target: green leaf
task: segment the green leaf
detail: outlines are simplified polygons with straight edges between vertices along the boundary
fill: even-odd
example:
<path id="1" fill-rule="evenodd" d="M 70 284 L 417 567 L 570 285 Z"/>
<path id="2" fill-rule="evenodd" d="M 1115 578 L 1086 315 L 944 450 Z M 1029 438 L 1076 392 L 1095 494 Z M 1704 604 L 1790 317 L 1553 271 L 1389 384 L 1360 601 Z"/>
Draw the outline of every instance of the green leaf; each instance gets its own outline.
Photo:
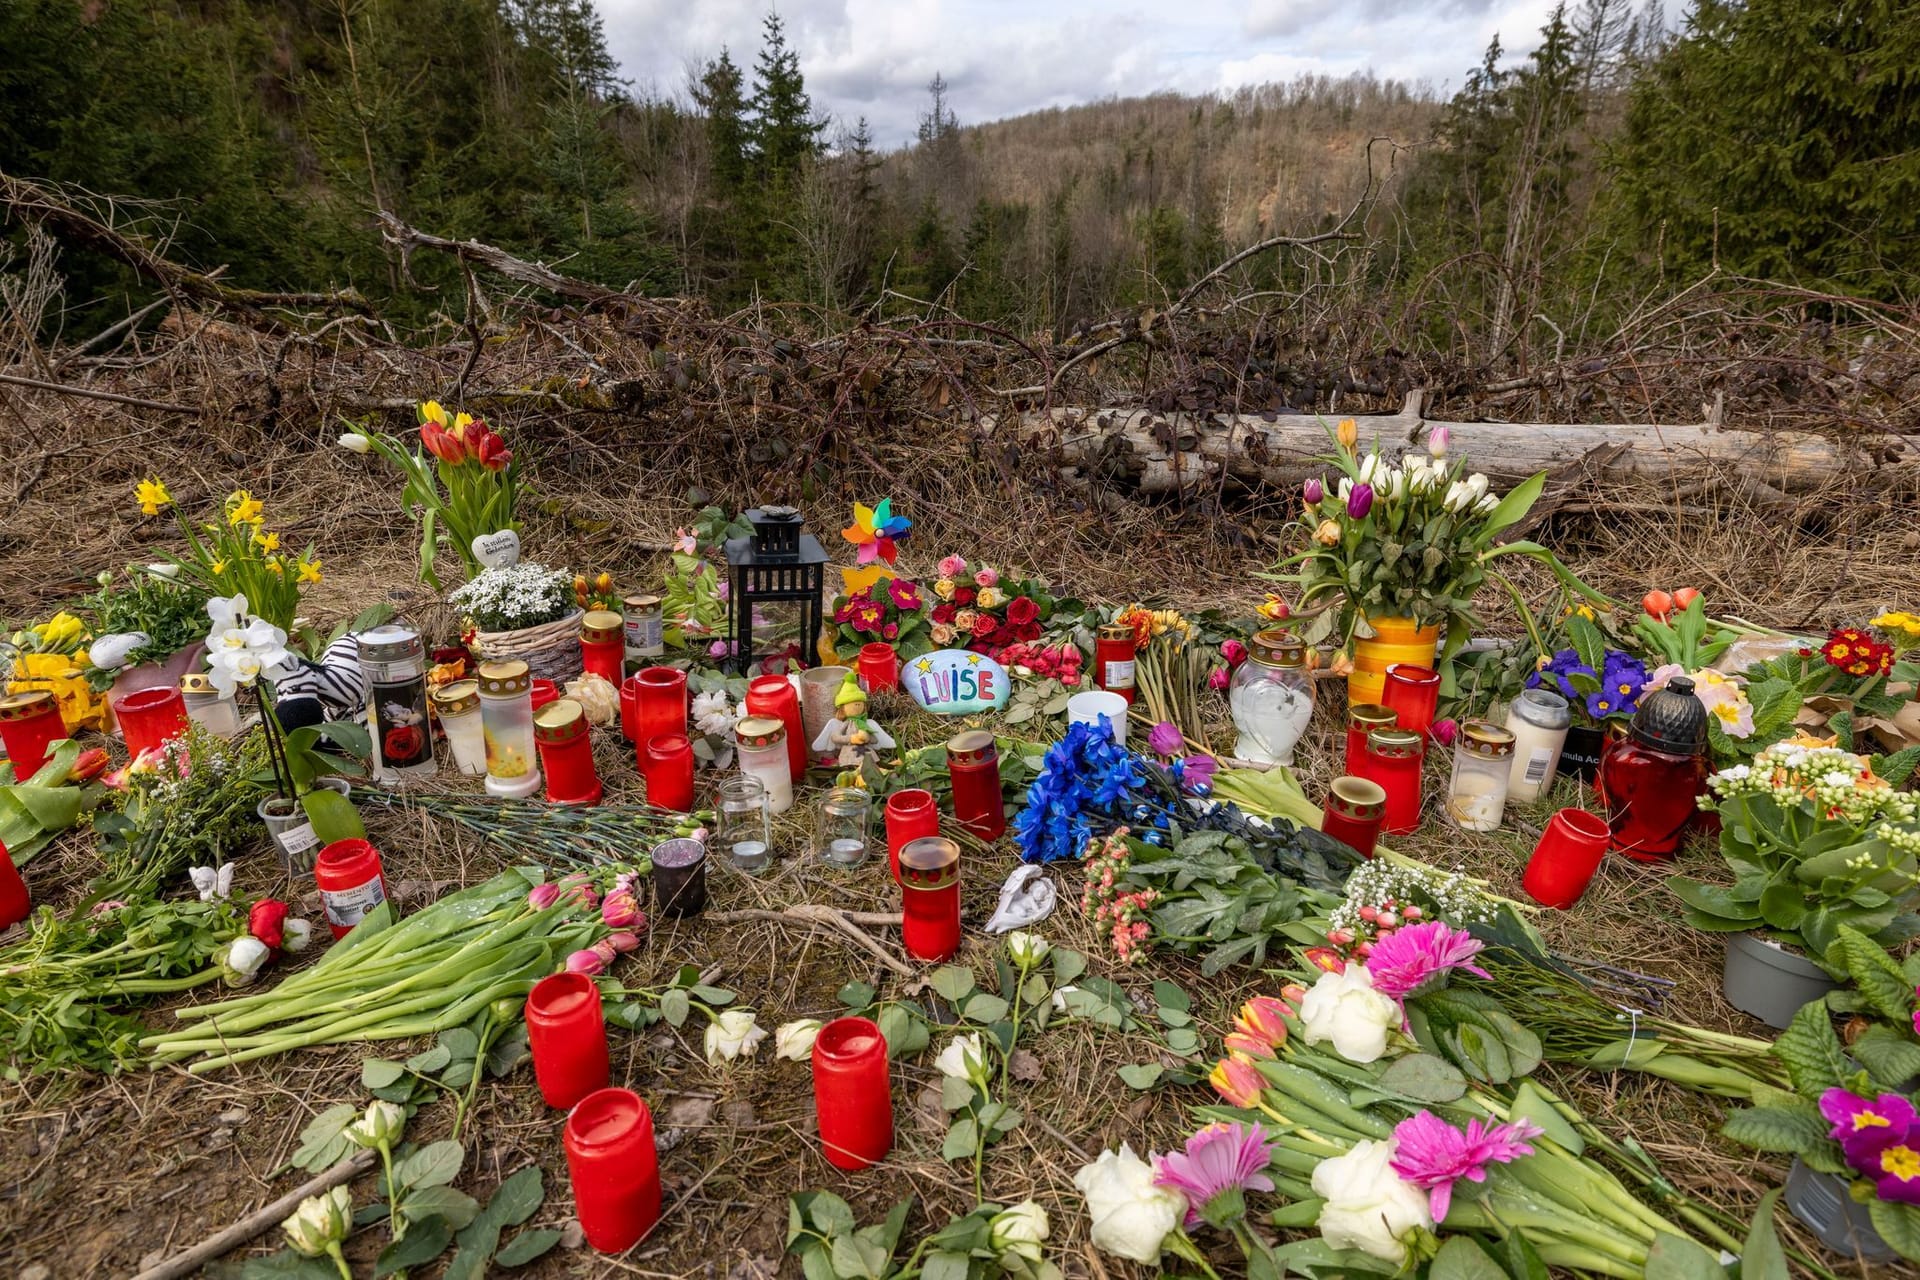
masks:
<path id="1" fill-rule="evenodd" d="M 458 1174 L 464 1158 L 464 1149 L 460 1143 L 450 1140 L 440 1140 L 418 1149 L 394 1163 L 394 1176 L 401 1186 L 411 1188 L 435 1187 L 451 1182 Z"/>
<path id="2" fill-rule="evenodd" d="M 1920 1047 L 1888 1027 L 1876 1024 L 1870 1027 L 1850 1048 L 1851 1053 L 1868 1071 L 1879 1089 L 1905 1092 L 1910 1081 L 1920 1074 Z"/>
<path id="3" fill-rule="evenodd" d="M 1546 480 L 1546 472 L 1539 472 L 1506 493 L 1487 515 L 1481 529 L 1478 540 L 1483 545 L 1490 543 L 1495 535 L 1522 520 L 1542 493 Z M 1514 547 L 1519 548 L 1524 544 L 1515 543 Z"/>
<path id="4" fill-rule="evenodd" d="M 1551 1272 L 1533 1245 L 1520 1233 L 1514 1232 L 1504 1240 L 1507 1270 L 1514 1280 L 1550 1280 Z"/>
<path id="5" fill-rule="evenodd" d="M 1759 909 L 1762 917 L 1771 928 L 1789 931 L 1798 929 L 1807 915 L 1808 907 L 1806 892 L 1799 884 L 1788 882 L 1771 884 L 1760 894 Z"/>
<path id="6" fill-rule="evenodd" d="M 1873 1228 L 1890 1247 L 1907 1259 L 1920 1259 L 1920 1208 L 1906 1204 L 1874 1199 L 1868 1203 Z"/>
<path id="7" fill-rule="evenodd" d="M 975 990 L 976 984 L 973 972 L 962 966 L 948 965 L 936 970 L 928 979 L 929 985 L 951 1003 L 958 1003 Z"/>
<path id="8" fill-rule="evenodd" d="M 288 1248 L 266 1256 L 246 1259 L 225 1274 L 238 1276 L 240 1280 L 339 1280 L 339 1273 L 330 1259 L 305 1257 Z M 216 1266 L 209 1266 L 209 1273 L 216 1273 Z"/>
<path id="9" fill-rule="evenodd" d="M 955 1111 L 970 1105 L 974 1100 L 976 1095 L 974 1086 L 965 1079 L 952 1076 L 941 1076 L 941 1096 L 943 1108 L 949 1111 Z"/>
<path id="10" fill-rule="evenodd" d="M 1775 1040 L 1774 1053 L 1787 1067 L 1797 1092 L 1812 1098 L 1827 1089 L 1839 1086 L 1849 1072 L 1843 1048 L 1833 1028 L 1831 1018 L 1824 1002 L 1816 1000 L 1804 1006 L 1796 1013 L 1787 1029 Z"/>
<path id="11" fill-rule="evenodd" d="M 1508 1280 L 1504 1269 L 1489 1256 L 1481 1246 L 1469 1237 L 1456 1235 L 1445 1239 L 1434 1258 L 1428 1274 L 1428 1280 Z"/>
<path id="12" fill-rule="evenodd" d="M 1714 1254 L 1690 1239 L 1666 1233 L 1657 1233 L 1649 1249 L 1644 1275 L 1646 1280 L 1726 1280 L 1726 1273 Z"/>
<path id="13" fill-rule="evenodd" d="M 479 1205 L 471 1196 L 450 1186 L 435 1184 L 411 1189 L 403 1195 L 400 1206 L 401 1213 L 411 1221 L 417 1222 L 436 1216 L 444 1219 L 455 1229 L 465 1228 L 479 1211 Z"/>
<path id="14" fill-rule="evenodd" d="M 1074 950 L 1056 947 L 1051 954 L 1056 983 L 1062 985 L 1071 983 L 1087 970 L 1088 962 L 1084 954 Z"/>
<path id="15" fill-rule="evenodd" d="M 969 1021 L 986 1024 L 995 1022 L 1007 1016 L 1011 1006 L 1006 1000 L 986 992 L 979 992 L 968 998 L 960 1009 L 961 1015 Z"/>
<path id="16" fill-rule="evenodd" d="M 871 1007 L 877 993 L 876 988 L 867 983 L 854 981 L 846 984 L 837 993 L 838 1000 L 846 1007 L 857 1012 Z"/>
<path id="17" fill-rule="evenodd" d="M 963 1116 L 956 1119 L 949 1129 L 942 1146 L 942 1158 L 948 1160 L 959 1160 L 971 1157 L 979 1144 L 978 1128 L 972 1118 Z"/>
<path id="18" fill-rule="evenodd" d="M 403 1063 L 377 1058 L 369 1058 L 362 1062 L 362 1085 L 369 1089 L 379 1089 L 392 1086 L 400 1082 L 406 1074 L 407 1069 Z"/>
<path id="19" fill-rule="evenodd" d="M 887 1216 L 879 1226 L 869 1229 L 876 1233 L 875 1237 L 886 1247 L 890 1256 L 897 1246 L 913 1204 L 913 1198 L 911 1197 L 896 1203 L 889 1211 Z"/>
<path id="20" fill-rule="evenodd" d="M 495 1255 L 494 1262 L 498 1265 L 511 1268 L 524 1265 L 546 1254 L 559 1242 L 563 1235 L 560 1230 L 548 1228 L 536 1228 L 520 1232 Z"/>
<path id="21" fill-rule="evenodd" d="M 1764 1104 L 1732 1112 L 1723 1126 L 1722 1135 L 1741 1145 L 1764 1151 L 1798 1154 L 1826 1140 L 1831 1128 L 1812 1102 L 1797 1100 L 1790 1104 Z"/>
<path id="22" fill-rule="evenodd" d="M 443 1218 L 429 1218 L 422 1221 L 414 1221 L 403 1238 L 388 1245 L 379 1255 L 374 1270 L 376 1280 L 406 1269 L 423 1265 L 444 1251 L 453 1238 L 455 1227 Z"/>
<path id="23" fill-rule="evenodd" d="M 712 1006 L 722 1006 L 732 1003 L 736 998 L 736 993 L 730 990 L 702 984 L 697 984 L 691 988 L 691 995 Z"/>
<path id="24" fill-rule="evenodd" d="M 1182 1055 L 1190 1055 L 1198 1053 L 1201 1045 L 1200 1037 L 1197 1031 L 1190 1027 L 1170 1029 L 1165 1036 L 1166 1046 L 1171 1052 Z"/>
<path id="25" fill-rule="evenodd" d="M 879 1280 L 885 1273 L 889 1259 L 885 1251 L 873 1242 L 852 1234 L 833 1237 L 830 1258 L 835 1272 L 844 1280 Z"/>
<path id="26" fill-rule="evenodd" d="M 432 1074 L 446 1067 L 453 1060 L 453 1055 L 443 1042 L 434 1046 L 407 1060 L 405 1064 L 406 1069 L 421 1074 Z M 369 1064 L 363 1064 L 363 1077 L 365 1073 L 365 1066 Z"/>
<path id="27" fill-rule="evenodd" d="M 487 1073 L 494 1078 L 502 1078 L 531 1057 L 527 1027 L 523 1021 L 516 1021 L 489 1049 L 487 1057 Z"/>
<path id="28" fill-rule="evenodd" d="M 1776 1189 L 1766 1193 L 1761 1200 L 1741 1254 L 1740 1280 L 1789 1280 L 1789 1272 L 1784 1253 L 1773 1227 L 1773 1214 L 1782 1190 Z"/>
<path id="29" fill-rule="evenodd" d="M 527 1166 L 505 1179 L 489 1200 L 486 1209 L 486 1215 L 499 1227 L 515 1226 L 524 1222 L 537 1211 L 545 1197 L 543 1171 L 537 1166 Z"/>
<path id="30" fill-rule="evenodd" d="M 887 1045 L 889 1058 L 895 1060 L 916 1055 L 928 1047 L 931 1039 L 927 1024 L 904 1005 L 890 1004 L 881 1009 L 875 1021 Z"/>
<path id="31" fill-rule="evenodd" d="M 850 1233 L 855 1229 L 856 1221 L 852 1208 L 845 1200 L 829 1192 L 816 1193 L 806 1211 L 817 1233 L 829 1237 Z"/>
<path id="32" fill-rule="evenodd" d="M 662 994 L 659 1007 L 663 1016 L 670 1026 L 678 1028 L 684 1025 L 691 1011 L 690 997 L 684 989 L 672 988 Z"/>
<path id="33" fill-rule="evenodd" d="M 310 1172 L 320 1172 L 336 1163 L 355 1147 L 343 1134 L 344 1128 L 358 1117 L 360 1109 L 351 1103 L 339 1103 L 320 1112 L 301 1133 L 299 1146 L 289 1159 L 291 1163 Z"/>
<path id="34" fill-rule="evenodd" d="M 928 1254 L 924 1259 L 921 1274 L 922 1280 L 969 1280 L 971 1260 L 967 1254 L 942 1250 Z"/>
<path id="35" fill-rule="evenodd" d="M 1522 1080 L 1516 1088 L 1509 1109 L 1509 1120 L 1525 1120 L 1540 1128 L 1546 1137 L 1578 1158 L 1584 1153 L 1585 1139 L 1552 1103 L 1548 1096 L 1530 1080 Z"/>
<path id="36" fill-rule="evenodd" d="M 1143 1091 L 1151 1088 L 1160 1080 L 1164 1073 L 1164 1068 L 1156 1063 L 1126 1065 L 1119 1068 L 1117 1074 L 1130 1088 Z"/>
<path id="37" fill-rule="evenodd" d="M 1914 984 L 1908 982 L 1901 968 L 1882 947 L 1857 930 L 1842 925 L 1838 931 L 1837 945 L 1828 959 L 1835 959 L 1846 968 L 1861 993 L 1882 1017 L 1898 1025 L 1911 1023 L 1915 997 Z"/>
<path id="38" fill-rule="evenodd" d="M 1178 986 L 1172 982 L 1163 979 L 1153 982 L 1153 994 L 1158 1005 L 1164 1010 L 1173 1010 L 1183 1013 L 1189 1012 L 1191 1008 L 1191 998 Z"/>
<path id="39" fill-rule="evenodd" d="M 1380 1076 L 1380 1084 L 1383 1089 L 1423 1102 L 1446 1103 L 1455 1101 L 1465 1095 L 1468 1085 L 1465 1076 L 1452 1064 L 1429 1052 L 1404 1056 L 1392 1062 Z"/>

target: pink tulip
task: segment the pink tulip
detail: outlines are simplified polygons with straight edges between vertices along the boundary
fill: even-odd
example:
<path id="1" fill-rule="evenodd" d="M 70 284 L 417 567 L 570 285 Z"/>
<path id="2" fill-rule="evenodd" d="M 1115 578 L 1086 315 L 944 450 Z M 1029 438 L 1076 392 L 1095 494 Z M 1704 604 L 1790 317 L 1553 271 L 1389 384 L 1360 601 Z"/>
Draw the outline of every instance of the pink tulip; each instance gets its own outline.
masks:
<path id="1" fill-rule="evenodd" d="M 641 941 L 639 933 L 631 930 L 620 930 L 611 934 L 607 940 L 612 946 L 615 952 L 622 954 L 631 953 L 639 948 Z M 639 922 L 643 930 L 645 922 L 643 916 Z"/>
<path id="2" fill-rule="evenodd" d="M 641 918 L 638 902 L 630 891 L 617 890 L 608 895 L 601 905 L 602 920 L 610 929 L 627 929 Z"/>
<path id="3" fill-rule="evenodd" d="M 557 883 L 547 882 L 534 887 L 528 894 L 529 905 L 536 910 L 545 910 L 559 901 L 560 887 Z"/>
<path id="4" fill-rule="evenodd" d="M 610 965 L 618 953 L 610 938 L 598 940 L 590 949 L 594 955 L 599 957 L 603 965 Z"/>
<path id="5" fill-rule="evenodd" d="M 591 976 L 596 976 L 605 970 L 607 962 L 593 949 L 583 949 L 571 953 L 567 958 L 565 967 L 568 972 L 582 973 Z"/>
<path id="6" fill-rule="evenodd" d="M 1227 688 L 1230 678 L 1228 671 L 1224 669 L 1216 669 L 1209 673 L 1208 682 L 1209 688 L 1216 690 L 1223 690 Z"/>

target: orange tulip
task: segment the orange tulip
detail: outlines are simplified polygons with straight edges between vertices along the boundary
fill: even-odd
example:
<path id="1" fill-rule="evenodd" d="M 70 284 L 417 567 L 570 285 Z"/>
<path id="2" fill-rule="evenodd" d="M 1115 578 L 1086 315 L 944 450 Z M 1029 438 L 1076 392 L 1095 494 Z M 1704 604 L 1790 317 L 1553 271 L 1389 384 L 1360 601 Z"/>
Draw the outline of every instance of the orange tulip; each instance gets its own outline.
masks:
<path id="1" fill-rule="evenodd" d="M 1210 1082 L 1225 1101 L 1237 1107 L 1250 1108 L 1258 1104 L 1264 1084 L 1263 1078 L 1250 1059 L 1235 1055 L 1231 1055 L 1220 1060 L 1209 1076 Z"/>
<path id="2" fill-rule="evenodd" d="M 1270 996 L 1256 996 L 1243 1005 L 1234 1023 L 1236 1032 L 1253 1039 L 1264 1046 L 1277 1047 L 1285 1043 L 1287 1036 L 1286 1016 L 1292 1011 L 1282 1001 Z"/>

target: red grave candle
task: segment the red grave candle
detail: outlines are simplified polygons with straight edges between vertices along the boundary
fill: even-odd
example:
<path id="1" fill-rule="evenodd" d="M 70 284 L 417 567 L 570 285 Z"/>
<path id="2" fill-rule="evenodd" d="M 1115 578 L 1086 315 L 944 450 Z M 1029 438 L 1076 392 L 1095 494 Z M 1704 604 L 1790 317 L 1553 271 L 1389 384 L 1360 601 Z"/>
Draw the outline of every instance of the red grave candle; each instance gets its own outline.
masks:
<path id="1" fill-rule="evenodd" d="M 1333 780 L 1324 806 L 1322 833 L 1348 845 L 1365 857 L 1372 857 L 1387 807 L 1387 792 L 1378 784 L 1361 777 L 1345 776 Z"/>
<path id="2" fill-rule="evenodd" d="M 0 929 L 5 929 L 28 918 L 31 911 L 30 895 L 18 870 L 11 859 L 4 844 L 0 844 Z"/>
<path id="3" fill-rule="evenodd" d="M 1419 827 L 1422 798 L 1422 772 L 1423 754 L 1421 737 L 1411 730 L 1381 728 L 1370 733 L 1361 772 L 1357 776 L 1377 784 L 1387 794 L 1382 829 L 1386 834 L 1410 834 Z"/>
<path id="4" fill-rule="evenodd" d="M 844 1017 L 825 1024 L 814 1041 L 812 1060 L 819 1131 L 826 1161 L 843 1170 L 861 1170 L 874 1164 L 889 1152 L 894 1138 L 886 1043 L 877 1025 L 867 1018 Z"/>
<path id="5" fill-rule="evenodd" d="M 934 836 L 912 840 L 901 850 L 899 862 L 903 897 L 903 943 L 906 951 L 917 959 L 932 962 L 944 961 L 955 955 L 961 938 L 961 909 L 959 871 L 960 848 L 955 842 Z"/>
<path id="6" fill-rule="evenodd" d="M 324 912 L 334 938 L 340 939 L 388 897 L 380 854 L 368 841 L 357 837 L 332 842 L 322 849 L 315 861 L 314 874 Z"/>
<path id="7" fill-rule="evenodd" d="M 995 740 L 988 730 L 971 730 L 957 735 L 948 741 L 948 762 L 955 818 L 976 836 L 989 841 L 997 839 L 1005 832 L 1006 822 Z"/>
<path id="8" fill-rule="evenodd" d="M 1365 754 L 1367 735 L 1375 728 L 1397 726 L 1397 712 L 1380 704 L 1361 703 L 1349 705 L 1344 775 L 1356 776 Z"/>
<path id="9" fill-rule="evenodd" d="M 1382 704 L 1396 713 L 1397 727 L 1418 733 L 1424 741 L 1436 716 L 1441 677 L 1433 669 L 1405 663 L 1392 663 L 1386 668 Z"/>
<path id="10" fill-rule="evenodd" d="M 46 764 L 52 743 L 69 736 L 54 695 L 47 690 L 33 690 L 0 698 L 0 738 L 13 765 L 13 781 L 23 783 Z"/>
<path id="11" fill-rule="evenodd" d="M 562 1136 L 578 1218 L 589 1246 L 603 1253 L 622 1253 L 642 1239 L 657 1221 L 661 1210 L 661 1187 L 653 1124 L 647 1105 L 635 1092 L 621 1088 L 605 1088 L 585 1096 L 568 1115 Z"/>
<path id="12" fill-rule="evenodd" d="M 176 687 L 155 687 L 132 692 L 114 701 L 113 709 L 125 740 L 130 760 L 137 760 L 143 753 L 160 748 L 168 741 L 186 734 L 189 720 L 183 695 Z"/>
<path id="13" fill-rule="evenodd" d="M 530 688 L 531 709 L 536 711 L 558 700 L 560 696 L 558 686 L 553 680 L 536 678 L 531 681 Z"/>
<path id="14" fill-rule="evenodd" d="M 688 812 L 693 809 L 695 763 L 690 741 L 683 732 L 656 735 L 647 741 L 642 764 L 647 802 L 657 808 Z"/>
<path id="15" fill-rule="evenodd" d="M 638 702 L 639 686 L 636 676 L 629 676 L 619 686 L 620 728 L 623 739 L 630 743 L 636 742 L 636 731 L 638 720 Z"/>
<path id="16" fill-rule="evenodd" d="M 747 717 L 779 719 L 785 727 L 785 738 L 791 781 L 796 784 L 804 782 L 808 762 L 807 743 L 798 695 L 793 685 L 785 676 L 763 675 L 749 682 L 744 704 Z"/>
<path id="17" fill-rule="evenodd" d="M 1584 893 L 1598 869 L 1611 841 L 1609 825 L 1597 815 L 1578 808 L 1565 808 L 1552 815 L 1526 867 L 1522 882 L 1523 889 L 1540 904 L 1559 910 L 1569 910 Z"/>
<path id="18" fill-rule="evenodd" d="M 597 774 L 593 758 L 588 722 L 581 704 L 571 699 L 560 699 L 540 709 L 534 716 L 534 737 L 544 775 L 548 802 L 556 804 L 582 806 L 597 804 L 603 796 L 603 785 Z"/>
<path id="19" fill-rule="evenodd" d="M 1123 624 L 1108 624 L 1100 627 L 1097 633 L 1094 666 L 1094 681 L 1097 688 L 1119 694 L 1130 704 L 1134 702 L 1136 649 L 1135 634 L 1130 626 Z"/>
<path id="20" fill-rule="evenodd" d="M 624 620 L 620 614 L 604 610 L 594 610 L 584 614 L 579 633 L 584 673 L 601 676 L 617 688 L 622 684 L 624 672 Z"/>
<path id="21" fill-rule="evenodd" d="M 557 1109 L 568 1110 L 588 1095 L 609 1085 L 610 1063 L 600 992 L 591 978 L 584 973 L 564 972 L 542 978 L 527 996 L 524 1009 L 537 1084 L 546 1103 Z"/>
<path id="22" fill-rule="evenodd" d="M 685 734 L 688 726 L 688 703 L 686 672 L 666 667 L 648 667 L 638 672 L 631 678 L 636 687 L 633 741 L 643 745 L 652 737 L 668 734 Z"/>
<path id="23" fill-rule="evenodd" d="M 899 660 L 893 646 L 884 642 L 873 642 L 864 645 L 859 652 L 857 663 L 858 674 L 862 677 L 869 692 L 877 692 L 897 689 L 899 685 Z"/>
<path id="24" fill-rule="evenodd" d="M 939 835 L 939 818 L 936 799 L 931 792 L 921 789 L 909 789 L 893 793 L 886 801 L 885 818 L 890 868 L 896 883 L 900 883 L 900 854 L 905 845 L 915 840 Z"/>

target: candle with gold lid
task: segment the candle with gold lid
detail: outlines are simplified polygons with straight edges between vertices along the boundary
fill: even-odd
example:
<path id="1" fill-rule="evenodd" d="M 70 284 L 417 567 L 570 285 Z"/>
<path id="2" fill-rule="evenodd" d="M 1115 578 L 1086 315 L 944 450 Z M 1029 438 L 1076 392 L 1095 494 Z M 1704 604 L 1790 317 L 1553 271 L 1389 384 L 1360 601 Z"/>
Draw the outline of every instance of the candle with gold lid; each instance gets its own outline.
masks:
<path id="1" fill-rule="evenodd" d="M 502 798 L 524 798 L 539 789 L 542 778 L 535 759 L 531 672 L 527 663 L 518 659 L 483 663 L 478 669 L 477 680 L 483 724 L 487 772 L 486 791 Z"/>
<path id="2" fill-rule="evenodd" d="M 1448 814 L 1459 828 L 1469 831 L 1492 831 L 1501 825 L 1514 756 L 1515 736 L 1511 731 L 1482 720 L 1470 720 L 1463 725 L 1455 747 L 1452 778 L 1448 800 Z"/>

